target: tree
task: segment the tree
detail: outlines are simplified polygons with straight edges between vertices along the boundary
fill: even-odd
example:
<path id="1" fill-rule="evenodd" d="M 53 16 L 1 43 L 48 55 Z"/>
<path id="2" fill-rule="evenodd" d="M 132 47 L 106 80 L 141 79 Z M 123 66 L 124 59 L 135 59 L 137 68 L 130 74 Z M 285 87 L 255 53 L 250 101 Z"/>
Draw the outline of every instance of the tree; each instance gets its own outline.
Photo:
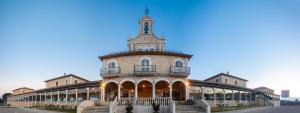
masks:
<path id="1" fill-rule="evenodd" d="M 3 101 L 7 101 L 7 97 L 13 94 L 9 93 L 4 93 L 2 96 Z"/>

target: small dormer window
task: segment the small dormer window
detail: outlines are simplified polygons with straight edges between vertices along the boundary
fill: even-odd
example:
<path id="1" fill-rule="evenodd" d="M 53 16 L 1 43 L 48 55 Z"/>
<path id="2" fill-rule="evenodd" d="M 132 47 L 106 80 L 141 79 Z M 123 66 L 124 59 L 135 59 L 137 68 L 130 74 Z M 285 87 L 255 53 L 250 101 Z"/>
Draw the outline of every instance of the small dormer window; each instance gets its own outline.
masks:
<path id="1" fill-rule="evenodd" d="M 148 34 L 149 28 L 149 23 L 146 21 L 144 24 L 144 33 L 147 34 Z"/>
<path id="2" fill-rule="evenodd" d="M 175 67 L 183 67 L 183 63 L 180 61 L 176 61 L 175 65 L 177 66 Z"/>

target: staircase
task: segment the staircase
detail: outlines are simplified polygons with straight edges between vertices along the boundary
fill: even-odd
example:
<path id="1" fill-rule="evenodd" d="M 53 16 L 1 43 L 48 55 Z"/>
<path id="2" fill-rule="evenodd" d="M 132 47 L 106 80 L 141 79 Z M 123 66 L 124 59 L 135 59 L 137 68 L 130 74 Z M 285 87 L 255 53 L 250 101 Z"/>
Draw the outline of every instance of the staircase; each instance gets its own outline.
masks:
<path id="1" fill-rule="evenodd" d="M 103 105 L 101 106 L 95 106 L 86 108 L 82 113 L 109 113 L 109 106 L 107 105 Z"/>
<path id="2" fill-rule="evenodd" d="M 201 106 L 195 105 L 176 105 L 176 113 L 205 113 L 202 107 L 201 109 Z"/>

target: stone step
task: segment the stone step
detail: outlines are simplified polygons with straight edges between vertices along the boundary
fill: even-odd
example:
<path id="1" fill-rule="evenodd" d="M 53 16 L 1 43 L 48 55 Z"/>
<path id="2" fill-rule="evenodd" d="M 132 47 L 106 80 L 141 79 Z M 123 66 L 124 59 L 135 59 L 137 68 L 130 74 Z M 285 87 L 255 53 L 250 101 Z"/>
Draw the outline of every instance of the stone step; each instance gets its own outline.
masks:
<path id="1" fill-rule="evenodd" d="M 202 106 L 192 105 L 177 105 L 176 108 L 176 113 L 204 113 L 204 110 L 200 107 Z"/>
<path id="2" fill-rule="evenodd" d="M 83 113 L 109 113 L 109 106 L 92 106 L 94 107 L 89 107 L 84 110 Z"/>

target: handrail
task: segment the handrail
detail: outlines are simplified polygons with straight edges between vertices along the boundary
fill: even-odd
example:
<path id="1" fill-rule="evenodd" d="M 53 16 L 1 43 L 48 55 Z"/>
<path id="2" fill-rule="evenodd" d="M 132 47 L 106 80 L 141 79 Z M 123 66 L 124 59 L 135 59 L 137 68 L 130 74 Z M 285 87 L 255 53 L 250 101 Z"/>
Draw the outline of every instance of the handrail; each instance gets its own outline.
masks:
<path id="1" fill-rule="evenodd" d="M 204 109 L 205 113 L 211 113 L 211 108 L 208 102 L 204 99 L 195 99 L 195 104 L 200 106 Z"/>
<path id="2" fill-rule="evenodd" d="M 134 72 L 143 73 L 156 72 L 156 65 L 135 65 L 134 68 Z"/>
<path id="3" fill-rule="evenodd" d="M 115 113 L 116 109 L 117 109 L 118 99 L 119 98 L 115 98 L 114 101 L 111 102 L 109 108 L 109 113 Z"/>
<path id="4" fill-rule="evenodd" d="M 100 75 L 106 75 L 115 74 L 119 74 L 121 70 L 120 67 L 116 67 L 114 68 L 104 68 L 100 70 Z"/>
<path id="5" fill-rule="evenodd" d="M 181 73 L 185 74 L 189 74 L 190 72 L 190 67 L 182 67 L 170 66 L 170 73 L 173 74 L 171 73 L 175 74 L 178 73 L 179 74 L 183 74 Z"/>

